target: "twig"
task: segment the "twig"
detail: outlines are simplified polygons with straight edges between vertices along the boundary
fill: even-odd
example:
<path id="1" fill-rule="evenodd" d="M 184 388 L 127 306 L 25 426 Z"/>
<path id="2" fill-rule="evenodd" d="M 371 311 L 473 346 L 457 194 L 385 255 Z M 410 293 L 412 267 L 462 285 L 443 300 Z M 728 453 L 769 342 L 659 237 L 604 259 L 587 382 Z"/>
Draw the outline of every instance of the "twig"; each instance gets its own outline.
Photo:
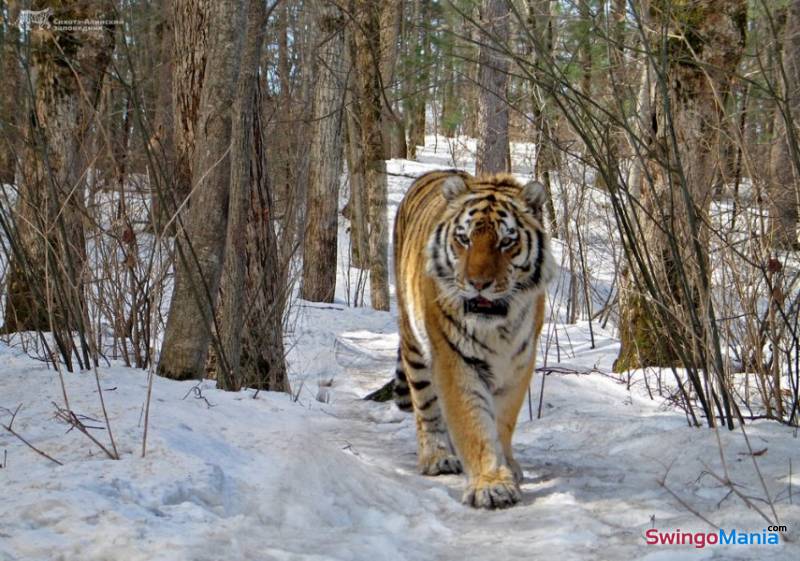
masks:
<path id="1" fill-rule="evenodd" d="M 115 458 L 119 460 L 119 454 L 115 442 L 106 408 L 102 389 L 100 383 L 98 368 L 95 364 L 93 368 L 98 393 L 103 414 L 110 441 Z"/>
<path id="2" fill-rule="evenodd" d="M 148 383 L 147 392 L 144 410 L 144 425 L 142 447 L 141 455 L 143 459 L 146 455 L 147 440 L 149 423 L 149 416 L 152 392 L 153 380 L 155 374 L 153 370 L 152 361 L 148 374 Z"/>
<path id="3" fill-rule="evenodd" d="M 195 399 L 200 399 L 204 401 L 209 409 L 215 406 L 211 403 L 210 403 L 206 397 L 202 395 L 202 390 L 200 387 L 203 381 L 200 381 L 187 392 L 182 399 L 185 400 L 191 393 L 195 393 L 194 394 Z"/>
<path id="4" fill-rule="evenodd" d="M 62 408 L 57 403 L 52 402 L 56 409 L 56 418 L 57 418 L 68 424 L 73 428 L 75 428 L 85 435 L 102 450 L 103 450 L 110 459 L 116 460 L 120 459 L 115 453 L 109 450 L 90 433 L 89 434 L 88 428 L 73 411 Z"/>
<path id="5" fill-rule="evenodd" d="M 18 412 L 22 406 L 20 403 L 12 414 L 10 422 L 6 425 L 5 424 L 1 425 L 4 429 L 17 438 L 27 446 L 38 454 L 57 464 L 58 465 L 63 466 L 64 464 L 36 447 L 13 429 L 12 426 Z M 4 459 L 3 468 L 7 465 L 6 455 L 4 453 Z"/>
<path id="6" fill-rule="evenodd" d="M 687 503 L 679 496 L 673 491 L 665 484 L 665 480 L 658 480 L 658 485 L 665 490 L 688 511 L 714 528 L 718 530 L 721 528 L 712 522 L 707 518 L 701 514 Z"/>

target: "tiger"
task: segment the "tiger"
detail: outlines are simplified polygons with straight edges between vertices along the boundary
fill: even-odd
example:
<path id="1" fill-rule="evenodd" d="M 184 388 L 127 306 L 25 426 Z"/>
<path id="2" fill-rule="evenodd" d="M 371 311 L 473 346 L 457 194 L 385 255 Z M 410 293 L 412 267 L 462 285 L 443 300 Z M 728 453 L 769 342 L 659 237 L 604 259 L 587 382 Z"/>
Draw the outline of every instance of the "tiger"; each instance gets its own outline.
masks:
<path id="1" fill-rule="evenodd" d="M 508 173 L 475 177 L 459 169 L 428 172 L 415 180 L 398 207 L 393 234 L 399 344 L 393 394 L 398 408 L 415 414 L 418 464 L 421 474 L 434 475 L 465 472 L 467 482 L 461 501 L 476 508 L 506 508 L 520 501 L 523 472 L 512 452 L 512 434 L 534 370 L 537 342 L 543 326 L 546 288 L 557 270 L 543 223 L 544 186 L 535 180 L 523 185 Z"/>

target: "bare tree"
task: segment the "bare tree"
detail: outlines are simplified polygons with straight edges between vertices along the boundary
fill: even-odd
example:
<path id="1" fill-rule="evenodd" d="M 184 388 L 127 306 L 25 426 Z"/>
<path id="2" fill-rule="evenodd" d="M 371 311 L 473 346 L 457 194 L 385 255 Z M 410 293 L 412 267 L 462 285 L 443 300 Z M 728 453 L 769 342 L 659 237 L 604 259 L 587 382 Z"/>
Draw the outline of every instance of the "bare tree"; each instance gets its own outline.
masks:
<path id="1" fill-rule="evenodd" d="M 431 56 L 430 18 L 432 9 L 430 0 L 414 0 L 410 26 L 406 33 L 409 43 L 407 61 L 410 67 L 406 69 L 406 81 L 408 85 L 405 96 L 406 102 L 405 114 L 409 138 L 408 143 L 408 154 L 411 159 L 416 158 L 416 147 L 425 145 L 426 111 L 429 83 L 429 68 Z"/>
<path id="2" fill-rule="evenodd" d="M 550 95 L 543 86 L 544 80 L 532 80 L 532 105 L 537 147 L 537 157 L 535 167 L 535 175 L 541 179 L 545 187 L 547 212 L 550 232 L 553 237 L 559 237 L 552 191 L 551 170 L 558 168 L 558 154 L 554 142 L 555 129 L 551 118 L 547 111 L 547 99 Z M 528 0 L 527 24 L 531 37 L 533 60 L 532 62 L 534 77 L 541 73 L 541 69 L 546 67 L 552 56 L 554 39 L 553 20 L 551 13 L 551 0 Z"/>
<path id="3" fill-rule="evenodd" d="M 773 244 L 778 247 L 789 248 L 797 247 L 800 242 L 798 227 L 798 210 L 800 206 L 800 155 L 796 150 L 798 143 L 798 133 L 795 123 L 800 116 L 800 2 L 793 1 L 788 4 L 788 12 L 785 26 L 782 53 L 782 65 L 778 64 L 779 81 L 782 85 L 782 93 L 775 112 L 774 139 L 770 159 L 769 199 L 770 229 Z"/>
<path id="4" fill-rule="evenodd" d="M 248 0 L 245 38 L 233 109 L 233 120 L 231 128 L 231 171 L 224 269 L 222 284 L 220 335 L 222 353 L 217 354 L 217 385 L 221 389 L 238 390 L 241 386 L 240 364 L 243 326 L 242 318 L 245 311 L 246 229 L 252 188 L 251 157 L 253 146 L 253 128 L 256 92 L 258 87 L 257 73 L 265 21 L 264 3 L 260 0 Z"/>
<path id="5" fill-rule="evenodd" d="M 160 194 L 162 204 L 169 216 L 181 208 L 188 197 L 193 183 L 192 170 L 196 144 L 198 137 L 197 133 L 201 107 L 201 97 L 207 69 L 211 69 L 212 65 L 207 65 L 209 41 L 214 39 L 208 36 L 214 0 L 164 0 L 172 5 L 173 48 L 172 103 L 174 122 L 175 163 L 174 184 L 166 186 Z M 161 130 L 165 144 L 170 149 L 169 144 L 173 139 L 166 130 Z M 166 17 L 165 22 L 171 21 Z"/>
<path id="6" fill-rule="evenodd" d="M 379 61 L 380 51 L 380 3 L 375 0 L 355 0 L 354 11 L 358 28 L 353 34 L 356 50 L 355 64 L 361 131 L 362 156 L 359 168 L 368 197 L 370 272 L 370 291 L 372 308 L 379 310 L 389 310 L 388 266 L 387 185 L 384 147 L 381 124 L 382 104 Z"/>
<path id="7" fill-rule="evenodd" d="M 403 0 L 387 0 L 382 2 L 380 19 L 381 33 L 381 54 L 380 71 L 384 97 L 389 102 L 396 97 L 393 94 L 397 75 L 397 62 L 399 51 L 399 43 L 403 12 Z M 405 158 L 407 154 L 407 148 L 404 123 L 397 113 L 388 103 L 384 103 L 382 120 L 384 147 L 385 154 L 391 158 Z"/>
<path id="8" fill-rule="evenodd" d="M 214 2 L 209 5 L 208 19 L 204 21 L 209 27 L 201 33 L 209 37 L 208 60 L 204 76 L 196 131 L 203 131 L 197 136 L 190 174 L 192 178 L 192 200 L 185 222 L 176 239 L 176 279 L 158 369 L 159 374 L 174 379 L 202 378 L 204 370 L 222 269 L 227 225 L 226 213 L 230 187 L 231 108 L 233 104 L 241 53 L 244 10 L 239 3 Z M 197 77 L 191 73 L 185 76 L 178 74 L 174 84 L 176 89 L 185 88 L 182 79 L 192 81 Z"/>
<path id="9" fill-rule="evenodd" d="M 498 49 L 497 45 L 507 45 L 510 34 L 509 18 L 510 14 L 508 0 L 483 0 L 481 14 L 481 26 L 485 34 L 481 39 L 478 83 L 480 88 L 478 113 L 479 127 L 478 148 L 476 162 L 476 170 L 477 174 L 505 171 L 510 169 L 509 135 L 509 112 L 506 94 L 509 64 L 506 57 Z"/>
<path id="10" fill-rule="evenodd" d="M 158 61 L 155 71 L 158 77 L 156 88 L 156 100 L 153 130 L 151 134 L 150 145 L 154 168 L 150 175 L 153 193 L 151 199 L 153 223 L 156 232 L 162 231 L 170 216 L 188 193 L 187 170 L 183 168 L 183 186 L 176 190 L 175 182 L 176 176 L 175 115 L 173 93 L 173 82 L 176 65 L 175 29 L 174 20 L 175 11 L 174 0 L 161 0 L 155 36 L 159 42 Z M 197 73 L 190 60 L 183 60 L 181 66 L 183 72 L 191 74 Z M 184 131 L 193 130 L 195 116 L 187 117 L 182 120 L 185 124 Z M 187 100 L 195 97 L 182 98 L 185 92 L 181 92 L 183 109 L 188 109 Z M 199 76 L 194 82 L 194 87 L 200 88 L 201 82 Z M 188 53 L 188 46 L 182 45 L 183 53 Z M 188 20 L 181 20 L 180 26 L 186 25 Z M 187 146 L 183 144 L 183 152 L 187 151 Z M 181 138 L 188 138 L 186 133 Z"/>
<path id="11" fill-rule="evenodd" d="M 344 47 L 344 15 L 336 4 L 322 0 L 318 6 L 317 19 L 318 34 L 321 43 L 318 49 L 318 73 L 314 104 L 314 120 L 310 153 L 309 183 L 306 195 L 306 227 L 303 244 L 303 277 L 301 295 L 304 299 L 322 302 L 333 302 L 336 281 L 338 228 L 338 209 L 339 187 L 343 149 L 344 102 L 346 85 Z"/>
<path id="12" fill-rule="evenodd" d="M 652 112 L 647 121 L 653 128 L 651 153 L 646 162 L 646 179 L 642 194 L 641 247 L 647 247 L 649 261 L 643 269 L 641 257 L 629 254 L 632 270 L 622 294 L 620 315 L 621 347 L 615 366 L 617 371 L 653 365 L 704 365 L 713 364 L 714 340 L 707 327 L 714 325 L 714 311 L 709 295 L 710 278 L 708 213 L 713 193 L 713 179 L 722 126 L 722 110 L 743 49 L 746 17 L 745 0 L 714 0 L 683 7 L 668 4 L 652 14 L 655 30 L 650 38 L 648 61 L 658 78 L 657 98 L 650 106 Z M 670 307 L 653 304 L 645 294 L 647 285 L 663 295 Z M 677 336 L 665 336 L 668 327 L 677 332 Z M 662 56 L 663 48 L 669 48 L 668 56 Z"/>
<path id="13" fill-rule="evenodd" d="M 0 24 L 0 68 L 3 74 L 3 79 L 0 88 L 0 184 L 13 184 L 14 180 L 19 136 L 18 132 L 19 122 L 17 115 L 16 105 L 22 96 L 20 89 L 20 67 L 17 51 L 18 47 L 19 33 L 16 23 L 19 11 L 18 1 L 13 0 L 9 2 L 0 2 L 0 13 L 6 8 L 8 16 Z"/>
<path id="14" fill-rule="evenodd" d="M 275 205 L 272 199 L 273 186 L 269 181 L 265 159 L 264 132 L 265 128 L 260 119 L 261 95 L 256 98 L 256 118 L 253 123 L 253 150 L 251 156 L 252 187 L 245 234 L 246 240 L 245 298 L 246 306 L 240 368 L 242 384 L 251 387 L 275 391 L 290 392 L 283 344 L 283 321 L 288 295 L 288 265 L 281 257 L 273 219 Z"/>
<path id="15" fill-rule="evenodd" d="M 51 30 L 35 29 L 30 32 L 29 74 L 25 77 L 26 95 L 30 100 L 30 113 L 25 120 L 25 151 L 21 159 L 17 202 L 14 219 L 16 230 L 12 242 L 15 246 L 7 283 L 7 306 L 5 312 L 5 327 L 7 331 L 67 329 L 83 324 L 85 308 L 83 276 L 86 254 L 83 218 L 86 170 L 91 142 L 88 134 L 100 95 L 105 71 L 111 59 L 114 43 L 113 28 L 105 28 L 92 33 L 55 27 Z M 114 2 L 98 0 L 81 2 L 54 8 L 54 17 L 65 20 L 97 19 L 97 14 L 113 14 Z M 33 2 L 32 9 L 43 9 L 51 5 L 45 1 Z M 65 336 L 61 343 L 71 349 L 72 336 Z"/>

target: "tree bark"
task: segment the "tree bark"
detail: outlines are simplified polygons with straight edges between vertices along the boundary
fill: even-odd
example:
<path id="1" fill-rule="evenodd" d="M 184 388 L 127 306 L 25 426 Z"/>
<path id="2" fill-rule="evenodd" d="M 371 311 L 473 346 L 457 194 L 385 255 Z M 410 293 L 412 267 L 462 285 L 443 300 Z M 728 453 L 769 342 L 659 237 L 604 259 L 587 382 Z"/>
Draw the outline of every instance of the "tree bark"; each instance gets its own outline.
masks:
<path id="1" fill-rule="evenodd" d="M 412 24 L 409 35 L 411 42 L 407 79 L 412 86 L 411 91 L 407 93 L 406 119 L 409 138 L 408 145 L 408 158 L 415 159 L 417 146 L 425 146 L 425 138 L 426 108 L 427 102 L 429 81 L 430 47 L 430 0 L 415 0 L 412 18 Z"/>
<path id="2" fill-rule="evenodd" d="M 253 151 L 251 155 L 253 184 L 250 201 L 246 232 L 246 294 L 247 310 L 245 314 L 241 366 L 241 378 L 245 386 L 266 390 L 290 392 L 283 345 L 283 318 L 287 300 L 287 283 L 288 265 L 281 257 L 274 227 L 274 215 L 273 190 L 268 178 L 263 133 L 265 126 L 260 120 L 262 95 L 256 98 L 256 118 L 253 124 Z"/>
<path id="3" fill-rule="evenodd" d="M 394 93 L 396 77 L 396 70 L 399 47 L 400 30 L 403 11 L 403 0 L 387 0 L 381 3 L 380 23 L 381 29 L 381 54 L 380 67 L 381 81 L 385 98 L 390 101 L 395 97 Z M 407 154 L 407 149 L 403 124 L 397 113 L 397 108 L 392 108 L 384 102 L 382 120 L 384 148 L 384 153 L 391 158 L 405 158 Z"/>
<path id="4" fill-rule="evenodd" d="M 67 330 L 83 325 L 85 306 L 83 277 L 86 254 L 83 220 L 84 210 L 85 175 L 90 147 L 89 133 L 100 96 L 104 74 L 113 53 L 114 29 L 107 28 L 91 33 L 37 27 L 30 30 L 30 69 L 32 83 L 30 113 L 26 119 L 24 154 L 20 161 L 19 192 L 14 219 L 16 229 L 14 258 L 9 267 L 4 330 L 9 331 L 34 330 L 49 331 L 53 328 Z M 111 19 L 114 9 L 112 1 L 80 1 L 56 8 L 45 1 L 34 2 L 32 10 L 52 8 L 54 18 L 68 20 L 97 19 L 99 13 Z M 71 334 L 62 338 L 62 354 L 67 360 L 73 345 Z"/>
<path id="5" fill-rule="evenodd" d="M 208 348 L 222 269 L 227 223 L 226 215 L 230 186 L 231 111 L 239 69 L 244 10 L 239 3 L 215 2 L 210 5 L 205 33 L 210 38 L 207 64 L 200 102 L 195 150 L 190 173 L 194 181 L 193 200 L 183 228 L 176 237 L 176 279 L 158 369 L 159 374 L 174 379 L 193 379 L 202 377 Z M 175 82 L 175 89 L 184 89 L 180 74 Z"/>
<path id="6" fill-rule="evenodd" d="M 197 128 L 200 113 L 202 92 L 207 65 L 208 49 L 208 42 L 214 38 L 208 36 L 209 20 L 212 16 L 213 0 L 171 0 L 173 9 L 172 18 L 174 32 L 173 37 L 174 41 L 172 103 L 174 115 L 175 167 L 174 174 L 174 184 L 170 190 L 165 188 L 161 202 L 170 216 L 185 206 L 193 185 L 192 168 L 198 136 Z"/>
<path id="7" fill-rule="evenodd" d="M 339 183 L 342 165 L 344 101 L 347 78 L 344 65 L 344 15 L 336 5 L 324 1 L 318 8 L 317 24 L 318 35 L 323 42 L 320 46 L 318 54 L 319 59 L 310 159 L 309 183 L 306 201 L 306 227 L 303 244 L 303 280 L 301 295 L 306 300 L 321 302 L 333 302 L 337 271 L 338 214 Z"/>
<path id="8" fill-rule="evenodd" d="M 351 256 L 352 266 L 362 269 L 369 269 L 369 236 L 367 201 L 363 173 L 361 169 L 362 154 L 361 139 L 361 128 L 358 122 L 358 117 L 360 106 L 357 95 L 349 90 L 346 95 L 346 105 L 345 116 L 346 134 L 345 145 L 350 194 L 348 202 L 342 212 L 343 216 L 350 221 Z M 351 82 L 355 81 L 351 74 Z M 355 60 L 354 55 L 350 60 Z"/>
<path id="9" fill-rule="evenodd" d="M 151 161 L 150 179 L 153 192 L 151 199 L 151 212 L 155 233 L 161 233 L 181 199 L 175 184 L 176 174 L 175 116 L 173 94 L 173 78 L 175 71 L 176 49 L 175 45 L 174 0 L 161 0 L 160 18 L 156 34 L 160 43 L 158 63 L 156 70 L 158 81 L 156 85 L 156 103 L 154 119 L 154 127 L 149 144 L 151 152 Z M 183 190 L 184 197 L 188 192 L 184 185 Z"/>
<path id="10" fill-rule="evenodd" d="M 800 230 L 798 230 L 798 210 L 800 206 L 800 138 L 795 124 L 800 117 L 800 2 L 793 1 L 789 3 L 784 32 L 782 54 L 782 72 L 778 72 L 779 83 L 782 83 L 783 103 L 779 103 L 775 111 L 774 138 L 770 156 L 770 177 L 768 194 L 769 208 L 769 233 L 773 247 L 791 249 L 800 247 Z"/>
<path id="11" fill-rule="evenodd" d="M 379 68 L 377 61 L 380 51 L 380 3 L 375 0 L 356 0 L 354 4 L 358 29 L 354 34 L 356 49 L 356 69 L 359 98 L 362 152 L 360 168 L 368 196 L 370 275 L 370 293 L 372 307 L 377 310 L 389 310 L 388 267 L 387 188 L 384 146 L 381 127 L 382 101 Z"/>
<path id="12" fill-rule="evenodd" d="M 251 158 L 253 150 L 253 129 L 256 95 L 258 84 L 257 71 L 263 39 L 263 28 L 265 24 L 265 6 L 262 0 L 248 0 L 245 37 L 233 109 L 233 121 L 231 126 L 230 181 L 230 191 L 220 314 L 220 344 L 222 352 L 217 356 L 217 388 L 236 391 L 242 387 L 241 364 L 243 323 L 242 318 L 245 312 L 246 237 L 247 221 L 252 189 Z"/>
<path id="13" fill-rule="evenodd" d="M 13 184 L 15 179 L 16 162 L 19 148 L 19 129 L 21 124 L 18 118 L 18 103 L 22 95 L 21 85 L 21 76 L 18 56 L 19 40 L 19 31 L 16 24 L 19 13 L 19 5 L 17 1 L 4 2 L 0 0 L 0 13 L 7 9 L 8 19 L 0 24 L 0 68 L 4 79 L 0 83 L 0 184 Z"/>
<path id="14" fill-rule="evenodd" d="M 677 5 L 655 0 L 652 4 L 653 29 L 665 29 L 669 36 L 653 35 L 649 47 L 659 65 L 655 72 L 661 78 L 649 122 L 653 128 L 651 152 L 646 164 L 650 183 L 643 185 L 642 239 L 637 241 L 637 248 L 649 256 L 649 265 L 645 270 L 635 261 L 630 261 L 627 278 L 621 294 L 620 328 L 621 350 L 614 367 L 615 371 L 652 366 L 691 365 L 699 369 L 709 364 L 712 347 L 709 327 L 712 315 L 709 291 L 709 210 L 713 192 L 713 180 L 722 127 L 722 109 L 743 50 L 746 21 L 746 4 L 744 0 L 711 0 Z M 647 280 L 642 275 L 649 277 L 652 290 L 644 291 Z M 652 291 L 658 291 L 658 301 L 653 300 Z M 664 45 L 669 51 L 663 58 Z"/>
<path id="15" fill-rule="evenodd" d="M 497 44 L 509 44 L 509 6 L 506 0 L 484 0 L 481 13 L 481 21 L 485 34 L 481 39 L 479 59 L 479 132 L 476 165 L 476 174 L 482 174 L 509 171 L 510 152 L 509 147 L 509 119 L 507 99 L 508 62 L 498 49 Z"/>
<path id="16" fill-rule="evenodd" d="M 558 155 L 553 138 L 554 127 L 548 114 L 546 100 L 550 93 L 548 88 L 543 87 L 545 79 L 538 79 L 533 83 L 532 101 L 533 117 L 536 134 L 537 157 L 534 170 L 535 176 L 541 179 L 545 187 L 546 203 L 550 234 L 555 238 L 559 237 L 556 213 L 552 192 L 551 170 L 558 169 Z M 528 24 L 533 40 L 534 75 L 538 77 L 541 67 L 546 67 L 551 59 L 553 46 L 553 28 L 551 10 L 551 0 L 528 0 Z"/>

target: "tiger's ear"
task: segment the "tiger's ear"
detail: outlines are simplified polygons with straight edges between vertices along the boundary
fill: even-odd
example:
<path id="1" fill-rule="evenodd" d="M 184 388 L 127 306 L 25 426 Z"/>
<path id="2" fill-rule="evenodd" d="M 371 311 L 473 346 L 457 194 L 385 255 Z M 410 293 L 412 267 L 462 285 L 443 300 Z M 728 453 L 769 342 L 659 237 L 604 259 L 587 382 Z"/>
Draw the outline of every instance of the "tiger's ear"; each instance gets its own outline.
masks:
<path id="1" fill-rule="evenodd" d="M 462 177 L 455 175 L 451 175 L 444 180 L 441 187 L 444 198 L 448 201 L 451 201 L 468 191 L 468 189 Z"/>
<path id="2" fill-rule="evenodd" d="M 542 217 L 546 194 L 544 185 L 536 180 L 532 180 L 523 186 L 521 194 L 532 214 L 540 220 Z"/>

